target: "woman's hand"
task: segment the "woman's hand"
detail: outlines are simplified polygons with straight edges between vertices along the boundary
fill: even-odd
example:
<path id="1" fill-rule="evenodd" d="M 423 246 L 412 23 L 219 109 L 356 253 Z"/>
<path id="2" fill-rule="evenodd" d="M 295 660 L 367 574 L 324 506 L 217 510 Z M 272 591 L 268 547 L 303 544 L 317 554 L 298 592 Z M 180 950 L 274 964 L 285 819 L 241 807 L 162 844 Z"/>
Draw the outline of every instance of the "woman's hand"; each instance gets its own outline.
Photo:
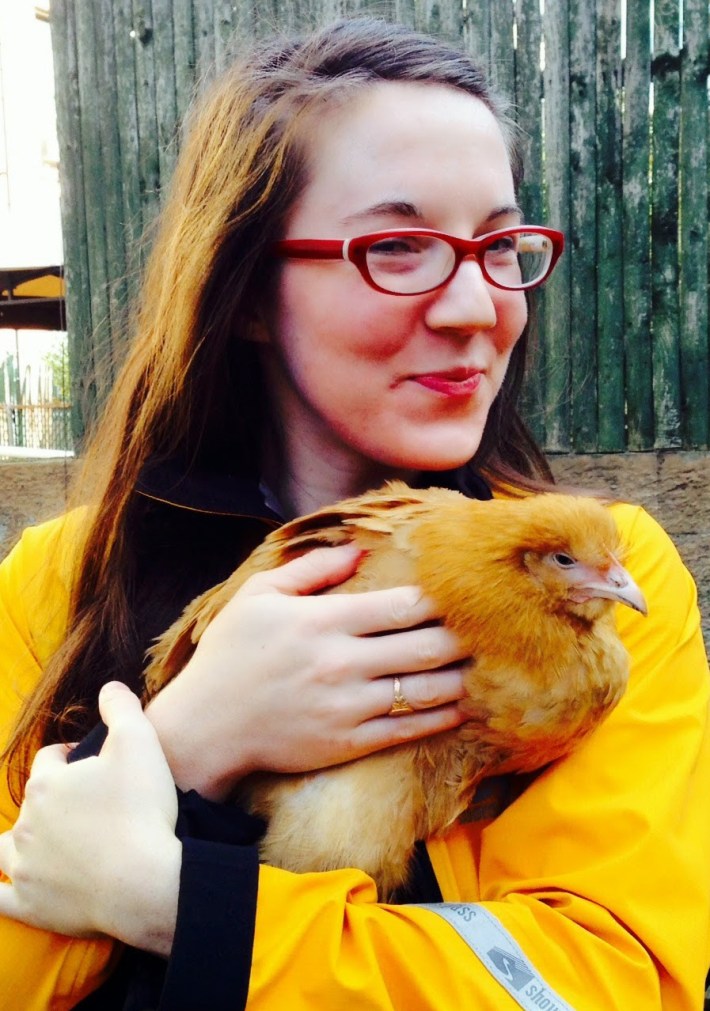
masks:
<path id="1" fill-rule="evenodd" d="M 300 772 L 346 761 L 388 746 L 452 728 L 463 722 L 456 703 L 463 695 L 462 672 L 452 665 L 463 658 L 457 638 L 440 625 L 416 627 L 437 617 L 434 606 L 413 586 L 351 594 L 312 595 L 316 591 L 343 581 L 355 572 L 360 552 L 351 545 L 315 550 L 279 568 L 252 576 L 207 628 L 186 668 L 150 702 L 146 712 L 154 725 L 178 785 L 215 800 L 224 799 L 239 779 L 253 770 Z M 387 715 L 393 702 L 394 675 L 400 676 L 401 690 L 416 712 L 394 718 Z"/>
<path id="2" fill-rule="evenodd" d="M 69 749 L 63 745 L 44 747 L 36 756 L 18 820 L 13 829 L 0 835 L 0 867 L 12 882 L 0 884 L 0 914 L 40 928 L 79 937 L 108 935 L 162 955 L 170 952 L 176 917 L 182 847 L 175 835 L 177 800 L 174 783 L 154 730 L 142 711 L 139 701 L 124 685 L 113 682 L 104 687 L 99 697 L 100 712 L 109 732 L 100 755 L 69 764 L 66 760 Z"/>

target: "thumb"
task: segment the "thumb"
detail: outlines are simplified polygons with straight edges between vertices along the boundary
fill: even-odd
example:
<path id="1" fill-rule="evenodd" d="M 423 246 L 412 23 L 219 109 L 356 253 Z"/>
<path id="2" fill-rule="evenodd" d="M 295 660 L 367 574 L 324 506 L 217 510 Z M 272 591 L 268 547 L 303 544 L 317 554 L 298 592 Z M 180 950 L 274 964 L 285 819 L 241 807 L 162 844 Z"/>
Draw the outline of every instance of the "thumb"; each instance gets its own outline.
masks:
<path id="1" fill-rule="evenodd" d="M 278 568 L 257 575 L 252 578 L 252 592 L 260 593 L 274 590 L 289 595 L 307 595 L 331 586 L 339 584 L 354 574 L 362 557 L 366 552 L 353 543 L 331 547 L 316 548 Z"/>
<path id="2" fill-rule="evenodd" d="M 162 752 L 152 725 L 145 715 L 139 698 L 122 682 L 112 681 L 103 686 L 99 694 L 98 701 L 100 715 L 108 730 L 106 741 L 102 749 L 102 754 L 114 751 L 121 752 L 125 760 L 133 760 L 140 750 L 145 755 L 144 750 Z"/>
<path id="3" fill-rule="evenodd" d="M 98 699 L 99 710 L 103 721 L 109 728 L 116 729 L 124 720 L 131 721 L 142 712 L 141 704 L 137 696 L 124 684 L 118 681 L 110 681 L 101 688 Z"/>

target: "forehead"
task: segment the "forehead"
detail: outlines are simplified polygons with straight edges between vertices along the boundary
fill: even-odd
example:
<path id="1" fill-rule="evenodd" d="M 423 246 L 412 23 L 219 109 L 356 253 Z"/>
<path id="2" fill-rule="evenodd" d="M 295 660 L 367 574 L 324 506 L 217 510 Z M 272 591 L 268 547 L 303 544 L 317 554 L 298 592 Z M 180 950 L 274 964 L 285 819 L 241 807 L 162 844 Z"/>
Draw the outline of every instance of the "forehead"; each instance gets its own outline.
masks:
<path id="1" fill-rule="evenodd" d="M 384 203 L 409 202 L 423 209 L 427 216 L 438 214 L 458 204 L 461 210 L 477 214 L 481 206 L 513 203 L 515 195 L 506 142 L 494 114 L 480 99 L 446 85 L 412 82 L 381 82 L 364 87 L 332 107 L 321 108 L 311 119 L 304 140 L 308 170 L 307 183 L 293 210 L 293 219 L 319 214 L 343 221 Z"/>

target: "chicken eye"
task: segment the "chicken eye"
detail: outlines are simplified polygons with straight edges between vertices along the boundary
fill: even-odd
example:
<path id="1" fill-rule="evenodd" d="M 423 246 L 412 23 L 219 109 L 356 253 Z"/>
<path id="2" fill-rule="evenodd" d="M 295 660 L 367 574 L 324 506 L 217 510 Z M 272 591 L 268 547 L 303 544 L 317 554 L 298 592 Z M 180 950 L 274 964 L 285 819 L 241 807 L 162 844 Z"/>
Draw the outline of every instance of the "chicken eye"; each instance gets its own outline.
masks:
<path id="1" fill-rule="evenodd" d="M 561 552 L 553 553 L 553 559 L 560 567 L 567 568 L 574 566 L 576 564 L 576 560 L 571 556 Z"/>

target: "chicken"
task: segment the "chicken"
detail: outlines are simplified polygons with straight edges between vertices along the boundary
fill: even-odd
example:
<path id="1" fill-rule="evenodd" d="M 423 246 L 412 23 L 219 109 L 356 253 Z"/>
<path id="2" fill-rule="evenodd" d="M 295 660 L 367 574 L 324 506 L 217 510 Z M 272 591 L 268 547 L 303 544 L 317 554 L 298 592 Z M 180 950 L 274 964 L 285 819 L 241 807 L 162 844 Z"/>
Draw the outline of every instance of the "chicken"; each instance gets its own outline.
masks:
<path id="1" fill-rule="evenodd" d="M 379 490 L 345 501 L 293 521 L 273 532 L 226 581 L 197 598 L 154 646 L 145 677 L 148 698 L 182 669 L 207 625 L 252 573 L 280 565 L 316 546 L 354 542 L 366 550 L 355 576 L 326 592 L 354 592 L 414 583 L 438 603 L 442 622 L 457 634 L 471 658 L 465 668 L 465 723 L 457 729 L 391 748 L 338 766 L 302 775 L 259 774 L 246 778 L 239 793 L 242 804 L 269 822 L 260 855 L 270 864 L 298 872 L 357 866 L 372 876 L 385 900 L 405 882 L 415 842 L 445 831 L 468 806 L 481 779 L 494 774 L 535 771 L 566 754 L 599 724 L 623 695 L 628 677 L 628 657 L 615 631 L 614 601 L 646 613 L 642 593 L 618 560 L 621 545 L 610 511 L 595 499 L 551 493 L 482 503 L 447 489 L 416 490 L 396 481 Z"/>

